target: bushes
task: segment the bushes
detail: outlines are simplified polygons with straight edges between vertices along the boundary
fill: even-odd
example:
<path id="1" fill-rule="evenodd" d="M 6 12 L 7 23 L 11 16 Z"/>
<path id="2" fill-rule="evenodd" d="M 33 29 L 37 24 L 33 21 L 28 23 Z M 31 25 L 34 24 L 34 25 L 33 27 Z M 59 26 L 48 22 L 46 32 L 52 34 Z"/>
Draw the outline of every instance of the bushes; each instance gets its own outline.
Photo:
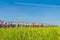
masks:
<path id="1" fill-rule="evenodd" d="M 58 27 L 42 27 L 44 28 L 41 27 L 39 28 L 0 28 L 0 40 L 60 40 L 60 28 Z"/>

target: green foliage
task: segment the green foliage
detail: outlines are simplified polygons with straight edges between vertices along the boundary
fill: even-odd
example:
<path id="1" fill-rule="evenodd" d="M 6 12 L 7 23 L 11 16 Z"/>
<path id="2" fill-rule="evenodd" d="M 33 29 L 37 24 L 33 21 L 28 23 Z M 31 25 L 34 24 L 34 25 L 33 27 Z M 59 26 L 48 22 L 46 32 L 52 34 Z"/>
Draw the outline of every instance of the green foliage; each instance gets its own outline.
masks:
<path id="1" fill-rule="evenodd" d="M 39 28 L 0 28 L 0 40 L 60 40 L 60 27 L 41 27 Z"/>

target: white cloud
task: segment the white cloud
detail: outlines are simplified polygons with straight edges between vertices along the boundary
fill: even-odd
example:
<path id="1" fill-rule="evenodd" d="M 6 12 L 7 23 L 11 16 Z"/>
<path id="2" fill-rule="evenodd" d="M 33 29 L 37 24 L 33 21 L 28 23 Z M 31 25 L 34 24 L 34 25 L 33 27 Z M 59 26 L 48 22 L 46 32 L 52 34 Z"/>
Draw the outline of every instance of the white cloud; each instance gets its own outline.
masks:
<path id="1" fill-rule="evenodd" d="M 19 4 L 26 5 L 37 6 L 41 6 L 52 7 L 60 7 L 60 6 L 55 5 L 51 5 L 43 4 L 37 4 L 25 3 L 21 3 L 17 2 L 14 4 L 18 4 L 21 5 Z"/>

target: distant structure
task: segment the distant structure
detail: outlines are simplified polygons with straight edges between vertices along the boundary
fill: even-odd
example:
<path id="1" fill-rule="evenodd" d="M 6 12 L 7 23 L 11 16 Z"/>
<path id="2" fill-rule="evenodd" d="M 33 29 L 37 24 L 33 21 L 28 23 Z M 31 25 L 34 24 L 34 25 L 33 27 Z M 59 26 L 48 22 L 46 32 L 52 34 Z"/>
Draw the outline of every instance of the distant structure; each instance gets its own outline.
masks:
<path id="1" fill-rule="evenodd" d="M 2 27 L 4 22 L 5 21 L 0 20 L 0 27 Z"/>
<path id="2" fill-rule="evenodd" d="M 20 23 L 23 23 L 23 18 L 20 18 Z"/>
<path id="3" fill-rule="evenodd" d="M 0 20 L 0 23 L 3 23 L 5 21 Z"/>
<path id="4" fill-rule="evenodd" d="M 10 27 L 8 28 L 13 27 L 52 27 L 50 26 L 54 27 L 53 26 L 55 27 L 55 25 L 52 25 L 44 23 L 39 23 L 33 22 L 35 23 L 27 22 L 23 22 L 23 17 L 22 19 L 21 17 L 19 22 L 11 22 L 13 21 L 9 22 L 5 22 L 1 20 L 0 21 L 0 27 Z M 56 25 L 56 27 L 57 27 L 57 26 Z"/>

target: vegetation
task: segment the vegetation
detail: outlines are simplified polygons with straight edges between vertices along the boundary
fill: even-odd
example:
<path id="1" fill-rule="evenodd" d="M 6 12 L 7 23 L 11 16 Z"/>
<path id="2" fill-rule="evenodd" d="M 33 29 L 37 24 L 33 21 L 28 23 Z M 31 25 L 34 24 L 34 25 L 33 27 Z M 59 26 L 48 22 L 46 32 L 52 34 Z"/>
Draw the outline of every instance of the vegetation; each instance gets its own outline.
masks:
<path id="1" fill-rule="evenodd" d="M 41 27 L 39 28 L 0 28 L 0 40 L 60 40 L 60 27 Z"/>

